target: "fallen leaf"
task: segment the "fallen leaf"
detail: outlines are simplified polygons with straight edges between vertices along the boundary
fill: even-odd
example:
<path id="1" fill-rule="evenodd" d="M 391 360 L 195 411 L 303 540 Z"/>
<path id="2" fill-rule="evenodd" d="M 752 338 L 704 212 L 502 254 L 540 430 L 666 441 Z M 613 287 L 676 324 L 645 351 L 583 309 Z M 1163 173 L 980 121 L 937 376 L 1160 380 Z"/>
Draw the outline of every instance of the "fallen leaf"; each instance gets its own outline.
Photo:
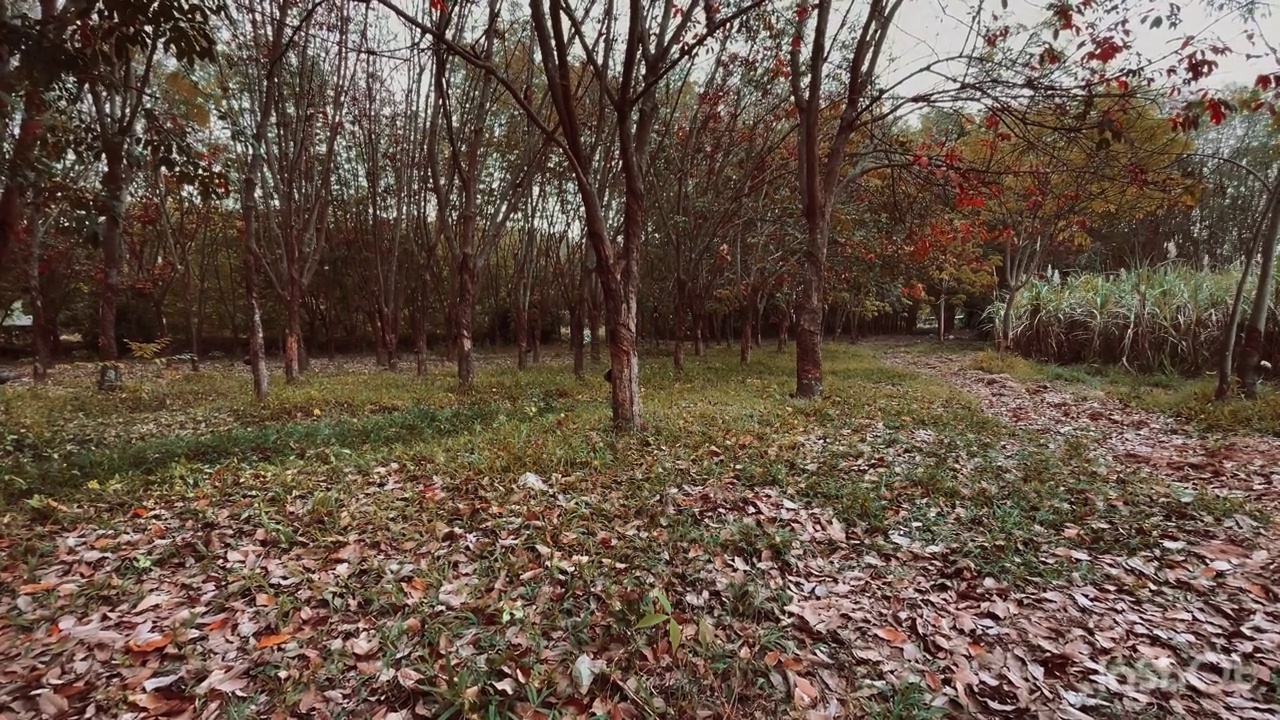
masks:
<path id="1" fill-rule="evenodd" d="M 281 633 L 279 634 L 273 634 L 264 636 L 258 640 L 256 647 L 259 649 L 270 648 L 284 643 L 291 639 L 292 635 L 288 633 Z"/>
<path id="2" fill-rule="evenodd" d="M 69 701 L 61 696 L 51 691 L 45 691 L 38 696 L 37 702 L 40 709 L 47 717 L 56 717 L 68 711 L 70 706 Z"/>
<path id="3" fill-rule="evenodd" d="M 604 661 L 594 659 L 589 655 L 583 652 L 576 660 L 573 666 L 572 673 L 575 688 L 580 695 L 585 695 L 589 689 L 596 675 L 605 669 L 606 665 Z"/>
<path id="4" fill-rule="evenodd" d="M 875 630 L 875 634 L 887 641 L 894 647 L 902 647 L 910 642 L 909 636 L 893 627 L 883 627 Z"/>
<path id="5" fill-rule="evenodd" d="M 818 692 L 811 682 L 800 676 L 793 676 L 794 681 L 793 702 L 798 706 L 803 708 L 811 705 L 818 696 Z"/>
<path id="6" fill-rule="evenodd" d="M 156 635 L 141 641 L 131 640 L 126 643 L 126 648 L 133 652 L 147 653 L 167 646 L 171 642 L 173 637 L 171 633 L 165 633 L 160 635 Z"/>

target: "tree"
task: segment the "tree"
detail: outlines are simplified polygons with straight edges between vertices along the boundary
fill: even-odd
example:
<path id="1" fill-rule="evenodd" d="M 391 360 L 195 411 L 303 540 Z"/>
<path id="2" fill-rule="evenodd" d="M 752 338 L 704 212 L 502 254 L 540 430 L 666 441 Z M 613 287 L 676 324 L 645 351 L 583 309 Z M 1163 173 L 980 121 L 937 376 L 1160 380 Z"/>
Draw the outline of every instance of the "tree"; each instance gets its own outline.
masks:
<path id="1" fill-rule="evenodd" d="M 1050 120 L 1038 121 L 1035 112 L 1003 117 L 991 113 L 966 137 L 961 149 L 971 166 L 958 192 L 957 207 L 967 208 L 975 220 L 985 224 L 1000 252 L 1004 294 L 999 346 L 1006 349 L 1011 339 L 1012 308 L 1018 293 L 1050 257 L 1064 258 L 1087 248 L 1089 226 L 1099 218 L 1139 218 L 1156 212 L 1179 198 L 1189 200 L 1188 188 L 1173 163 L 1186 146 L 1185 139 L 1171 131 L 1168 121 L 1155 114 L 1153 102 L 1123 95 L 1095 107 L 1098 125 L 1123 128 L 1119 141 L 1082 132 L 1063 132 Z"/>
<path id="2" fill-rule="evenodd" d="M 155 6 L 145 6 L 153 15 L 139 20 L 133 7 L 104 6 L 95 10 L 93 18 L 80 20 L 77 37 L 86 65 L 95 69 L 87 85 L 97 135 L 95 140 L 104 165 L 101 183 L 102 223 L 99 235 L 102 253 L 102 276 L 99 334 L 99 355 L 104 361 L 118 358 L 117 305 L 120 295 L 124 232 L 132 184 L 141 160 L 138 151 L 138 127 L 150 98 L 150 87 L 163 49 L 171 51 L 184 64 L 213 60 L 214 44 L 210 8 L 198 2 L 171 0 Z"/>

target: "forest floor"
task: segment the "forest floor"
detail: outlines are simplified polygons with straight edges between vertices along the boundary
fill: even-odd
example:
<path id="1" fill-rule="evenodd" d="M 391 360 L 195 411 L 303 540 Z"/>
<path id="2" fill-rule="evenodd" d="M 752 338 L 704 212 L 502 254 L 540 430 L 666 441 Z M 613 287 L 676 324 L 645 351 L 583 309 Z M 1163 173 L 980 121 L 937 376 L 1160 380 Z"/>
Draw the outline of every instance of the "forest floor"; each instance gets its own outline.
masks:
<path id="1" fill-rule="evenodd" d="M 251 403 L 246 370 L 228 364 L 194 373 L 137 364 L 120 394 L 92 392 L 91 366 L 60 367 L 50 387 L 0 387 L 0 717 L 414 718 L 419 717 L 922 718 L 940 716 L 1118 718 L 1149 716 L 1273 718 L 1280 712 L 1280 441 L 1150 413 L 1101 386 L 995 360 L 968 347 L 883 342 L 826 345 L 827 398 L 813 403 L 790 400 L 792 355 L 763 350 L 744 368 L 727 348 L 690 361 L 681 375 L 655 356 L 644 364 L 645 433 L 619 439 L 607 432 L 607 390 L 596 369 L 580 382 L 557 360 L 521 373 L 486 363 L 472 392 L 458 392 L 443 365 L 424 378 L 375 369 L 366 361 L 321 362 L 301 384 L 275 386 L 267 404 Z"/>

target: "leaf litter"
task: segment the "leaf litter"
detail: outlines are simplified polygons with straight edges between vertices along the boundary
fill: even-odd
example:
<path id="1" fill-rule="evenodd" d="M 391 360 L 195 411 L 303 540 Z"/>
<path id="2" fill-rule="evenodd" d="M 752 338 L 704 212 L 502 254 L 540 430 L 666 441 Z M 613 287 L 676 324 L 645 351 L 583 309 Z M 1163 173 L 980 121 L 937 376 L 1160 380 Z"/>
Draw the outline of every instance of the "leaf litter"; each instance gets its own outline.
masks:
<path id="1" fill-rule="evenodd" d="M 1242 512 L 1216 524 L 1187 504 L 1183 524 L 1123 554 L 1103 536 L 1123 530 L 1101 520 L 1072 525 L 1026 551 L 1059 575 L 1009 580 L 978 570 L 965 552 L 976 536 L 937 534 L 909 514 L 911 498 L 895 498 L 894 522 L 881 529 L 828 506 L 803 488 L 745 483 L 730 463 L 730 445 L 772 454 L 771 438 L 730 439 L 703 464 L 677 461 L 668 468 L 685 479 L 654 486 L 637 477 L 557 476 L 522 482 L 440 477 L 426 467 L 391 464 L 337 482 L 377 507 L 318 508 L 310 491 L 270 495 L 253 476 L 184 503 L 156 501 L 139 513 L 105 507 L 70 509 L 56 523 L 0 537 L 6 592 L 0 596 L 0 717 L 330 717 L 340 713 L 377 718 L 435 717 L 454 706 L 470 717 L 497 706 L 517 717 L 859 717 L 884 697 L 923 696 L 920 709 L 989 717 L 1100 718 L 1142 714 L 1270 718 L 1280 712 L 1280 629 L 1274 525 Z M 1188 493 L 1214 493 L 1273 509 L 1276 449 L 1255 438 L 1212 443 L 1121 405 L 970 373 L 947 359 L 931 359 L 921 368 L 972 394 L 986 411 L 1056 447 L 1087 439 L 1090 459 L 1113 472 L 1149 471 Z M 909 418 L 868 424 L 860 433 L 813 431 L 779 443 L 801 473 L 827 473 L 830 462 L 867 483 L 897 473 L 927 471 L 932 460 L 918 446 L 948 442 Z M 964 476 L 970 460 L 958 456 L 948 471 Z"/>

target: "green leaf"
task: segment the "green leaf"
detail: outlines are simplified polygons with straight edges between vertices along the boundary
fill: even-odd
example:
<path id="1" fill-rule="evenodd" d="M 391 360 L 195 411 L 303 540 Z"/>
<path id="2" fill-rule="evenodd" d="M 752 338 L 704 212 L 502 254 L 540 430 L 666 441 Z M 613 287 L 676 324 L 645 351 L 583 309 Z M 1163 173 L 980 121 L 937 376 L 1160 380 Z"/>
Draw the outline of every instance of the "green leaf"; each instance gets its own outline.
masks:
<path id="1" fill-rule="evenodd" d="M 1160 28 L 1163 24 L 1164 20 L 1163 16 L 1157 16 L 1151 21 L 1150 26 L 1151 29 L 1156 29 Z"/>
<path id="2" fill-rule="evenodd" d="M 655 595 L 665 612 L 670 615 L 672 611 L 672 607 L 666 595 L 662 590 L 655 590 Z"/>
<path id="3" fill-rule="evenodd" d="M 642 629 L 652 627 L 670 618 L 668 615 L 657 613 L 653 613 L 646 616 L 636 625 L 636 629 Z"/>
<path id="4" fill-rule="evenodd" d="M 680 624 L 673 619 L 668 621 L 668 631 L 671 647 L 673 652 L 678 649 L 682 637 Z"/>

